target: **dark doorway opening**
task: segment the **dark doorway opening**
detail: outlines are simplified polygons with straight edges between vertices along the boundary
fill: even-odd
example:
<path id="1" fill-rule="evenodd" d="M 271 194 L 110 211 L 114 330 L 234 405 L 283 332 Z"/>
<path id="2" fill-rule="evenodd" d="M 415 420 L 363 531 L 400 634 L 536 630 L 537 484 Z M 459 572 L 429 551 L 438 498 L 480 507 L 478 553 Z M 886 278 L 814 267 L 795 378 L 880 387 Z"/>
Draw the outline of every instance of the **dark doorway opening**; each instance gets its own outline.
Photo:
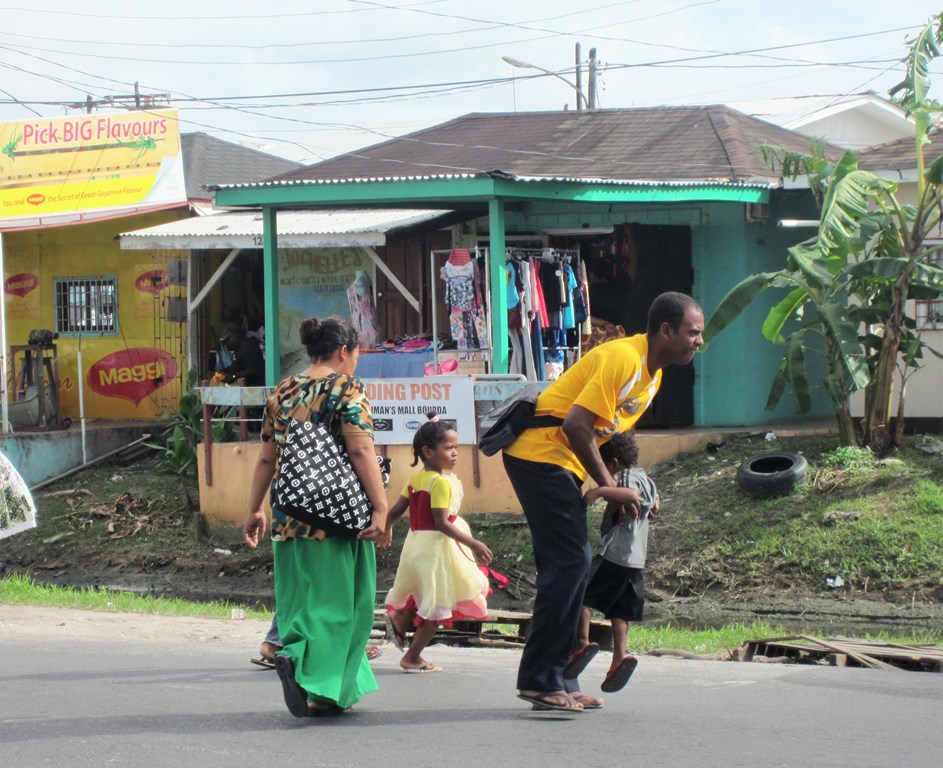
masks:
<path id="1" fill-rule="evenodd" d="M 694 279 L 691 250 L 691 229 L 686 226 L 620 224 L 609 234 L 566 238 L 568 247 L 579 247 L 581 258 L 585 260 L 589 277 L 590 309 L 592 316 L 623 327 L 627 336 L 646 332 L 647 311 L 655 297 L 668 290 L 691 294 Z M 694 366 L 673 366 L 664 370 L 662 386 L 652 405 L 638 423 L 637 428 L 660 429 L 688 426 L 694 423 Z"/>

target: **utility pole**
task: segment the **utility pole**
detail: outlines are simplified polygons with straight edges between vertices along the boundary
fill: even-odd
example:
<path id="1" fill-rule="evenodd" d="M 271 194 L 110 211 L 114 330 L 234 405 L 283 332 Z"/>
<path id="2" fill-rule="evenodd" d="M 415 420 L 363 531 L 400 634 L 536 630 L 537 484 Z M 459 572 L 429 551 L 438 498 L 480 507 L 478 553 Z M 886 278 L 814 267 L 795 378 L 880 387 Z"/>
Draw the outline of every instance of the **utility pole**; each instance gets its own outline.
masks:
<path id="1" fill-rule="evenodd" d="M 582 75 L 581 52 L 581 43 L 575 42 L 575 89 L 577 93 L 576 105 L 577 111 L 582 111 L 583 107 L 582 90 Z"/>
<path id="2" fill-rule="evenodd" d="M 170 106 L 170 93 L 154 93 L 146 94 L 141 92 L 139 82 L 134 82 L 134 94 L 120 94 L 108 95 L 98 99 L 94 99 L 89 95 L 83 103 L 66 105 L 70 108 L 84 110 L 89 114 L 101 107 L 120 107 L 130 110 L 156 108 L 162 106 Z"/>
<path id="3" fill-rule="evenodd" d="M 588 109 L 591 111 L 597 108 L 596 90 L 597 88 L 597 52 L 595 46 L 589 50 L 588 75 Z"/>

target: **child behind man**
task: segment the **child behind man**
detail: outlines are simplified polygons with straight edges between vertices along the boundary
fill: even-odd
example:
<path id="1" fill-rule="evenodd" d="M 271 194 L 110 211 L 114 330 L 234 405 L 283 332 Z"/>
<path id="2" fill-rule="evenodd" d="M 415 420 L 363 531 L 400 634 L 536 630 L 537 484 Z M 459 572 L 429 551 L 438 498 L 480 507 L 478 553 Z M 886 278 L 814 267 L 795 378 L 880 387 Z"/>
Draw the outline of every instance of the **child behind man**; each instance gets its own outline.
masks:
<path id="1" fill-rule="evenodd" d="M 613 641 L 612 663 L 600 688 L 605 692 L 615 692 L 624 687 L 638 664 L 637 658 L 627 652 L 628 621 L 642 621 L 644 610 L 644 585 L 643 570 L 646 560 L 649 522 L 659 506 L 658 494 L 654 483 L 642 468 L 634 468 L 638 461 L 638 446 L 632 434 L 621 433 L 600 447 L 600 455 L 619 486 L 615 488 L 593 488 L 584 495 L 587 506 L 600 497 L 608 501 L 601 527 L 602 537 L 593 559 L 591 577 L 584 596 L 575 657 L 591 658 L 595 650 L 589 640 L 590 610 L 595 609 L 611 621 Z M 640 508 L 637 515 L 627 514 L 625 505 L 636 492 Z"/>

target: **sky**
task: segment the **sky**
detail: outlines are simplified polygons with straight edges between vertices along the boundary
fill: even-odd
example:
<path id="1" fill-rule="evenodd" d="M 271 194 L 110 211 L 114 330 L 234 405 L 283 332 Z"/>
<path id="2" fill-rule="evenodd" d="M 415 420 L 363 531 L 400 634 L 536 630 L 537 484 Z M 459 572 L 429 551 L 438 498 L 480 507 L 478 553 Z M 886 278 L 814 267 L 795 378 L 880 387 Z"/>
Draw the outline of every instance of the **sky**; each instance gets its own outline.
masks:
<path id="1" fill-rule="evenodd" d="M 576 60 L 579 45 L 583 97 L 589 96 L 588 72 L 590 52 L 595 49 L 598 77 L 595 103 L 601 109 L 712 103 L 810 95 L 840 95 L 872 91 L 883 94 L 903 77 L 907 38 L 914 35 L 943 4 L 918 0 L 875 3 L 840 0 L 796 0 L 773 4 L 758 0 L 570 0 L 566 4 L 539 0 L 213 0 L 111 1 L 14 0 L 0 6 L 0 123 L 83 113 L 88 100 L 123 104 L 136 90 L 180 111 L 181 131 L 199 131 L 308 164 L 476 112 L 542 111 L 576 107 Z M 930 70 L 937 78 L 934 91 L 943 91 L 943 59 Z M 511 66 L 502 56 L 533 67 Z M 117 107 L 104 105 L 96 107 L 106 113 Z"/>

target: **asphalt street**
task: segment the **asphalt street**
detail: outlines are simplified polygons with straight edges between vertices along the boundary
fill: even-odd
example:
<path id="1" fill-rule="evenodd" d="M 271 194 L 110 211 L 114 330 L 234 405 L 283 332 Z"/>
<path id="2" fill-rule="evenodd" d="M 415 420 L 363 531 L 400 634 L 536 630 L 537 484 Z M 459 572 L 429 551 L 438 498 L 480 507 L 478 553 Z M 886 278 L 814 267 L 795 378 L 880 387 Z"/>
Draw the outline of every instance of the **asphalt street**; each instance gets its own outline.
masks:
<path id="1" fill-rule="evenodd" d="M 98 633 L 72 632 L 66 623 L 5 624 L 0 605 L 0 766 L 12 768 L 111 766 L 194 768 L 267 768 L 271 766 L 413 768 L 445 764 L 523 768 L 635 765 L 647 768 L 763 766 L 842 767 L 937 766 L 943 742 L 943 674 L 645 657 L 625 690 L 607 696 L 604 709 L 575 715 L 535 713 L 515 697 L 516 650 L 430 647 L 425 656 L 444 667 L 441 673 L 407 675 L 398 671 L 398 651 L 390 644 L 374 666 L 380 688 L 348 713 L 332 719 L 295 719 L 285 709 L 276 675 L 247 662 L 258 646 L 242 633 L 228 638 L 225 623 L 168 639 L 161 632 L 128 630 L 97 614 Z M 583 689 L 597 693 L 609 656 L 602 652 L 583 675 Z"/>

